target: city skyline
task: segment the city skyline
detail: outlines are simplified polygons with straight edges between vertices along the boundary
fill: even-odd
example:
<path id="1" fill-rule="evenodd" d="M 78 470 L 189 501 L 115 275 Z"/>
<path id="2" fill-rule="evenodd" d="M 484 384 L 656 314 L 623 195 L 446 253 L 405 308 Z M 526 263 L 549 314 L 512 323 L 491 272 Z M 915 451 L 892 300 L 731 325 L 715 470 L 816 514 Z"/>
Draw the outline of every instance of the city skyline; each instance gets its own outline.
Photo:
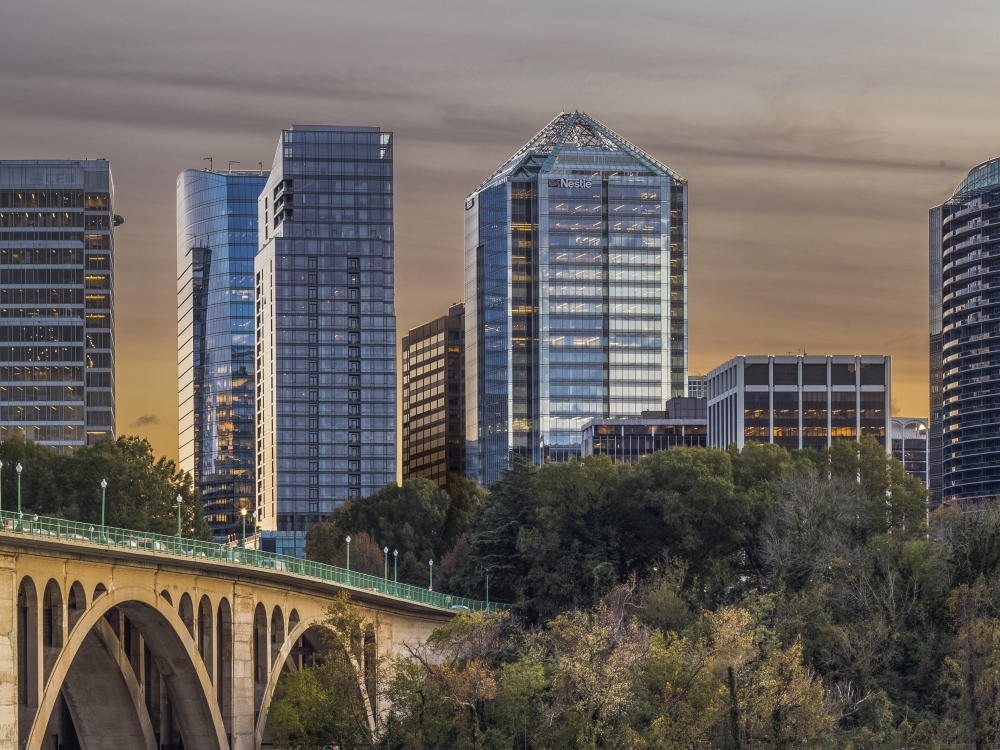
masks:
<path id="1" fill-rule="evenodd" d="M 268 166 L 277 132 L 298 122 L 372 123 L 395 134 L 397 148 L 398 332 L 431 321 L 450 303 L 462 300 L 462 218 L 459 202 L 559 110 L 583 110 L 667 163 L 690 181 L 690 373 L 702 373 L 738 354 L 805 350 L 812 354 L 879 352 L 893 356 L 896 413 L 927 416 L 926 210 L 946 200 L 971 167 L 1000 153 L 992 104 L 980 92 L 991 83 L 988 71 L 960 68 L 958 49 L 974 43 L 989 23 L 968 27 L 959 13 L 930 28 L 890 7 L 799 10 L 785 2 L 747 10 L 722 2 L 699 9 L 627 3 L 639 29 L 601 29 L 616 52 L 596 56 L 581 42 L 604 17 L 598 5 L 584 5 L 570 18 L 559 3 L 534 11 L 544 23 L 565 22 L 564 42 L 532 31 L 518 40 L 510 35 L 523 9 L 513 6 L 494 15 L 475 8 L 438 4 L 430 14 L 391 4 L 378 11 L 310 7 L 310 29 L 274 35 L 268 50 L 297 51 L 321 74 L 293 81 L 246 40 L 264 37 L 267 19 L 263 4 L 234 15 L 223 5 L 201 10 L 204 29 L 186 38 L 196 8 L 182 3 L 168 10 L 103 3 L 93 15 L 66 8 L 5 8 L 0 59 L 9 73 L 0 83 L 6 159 L 107 157 L 115 169 L 117 211 L 129 219 L 116 238 L 117 433 L 148 435 L 158 453 L 177 456 L 174 189 L 177 174 L 212 155 L 215 168 Z M 927 110 L 927 97 L 947 89 L 951 110 L 964 110 L 961 137 L 955 138 L 946 113 Z M 360 43 L 378 29 L 383 42 L 370 52 Z M 515 61 L 492 79 L 485 75 L 506 59 Z M 665 35 L 674 40 L 669 51 L 657 40 Z M 108 34 L 116 44 L 95 45 Z"/>

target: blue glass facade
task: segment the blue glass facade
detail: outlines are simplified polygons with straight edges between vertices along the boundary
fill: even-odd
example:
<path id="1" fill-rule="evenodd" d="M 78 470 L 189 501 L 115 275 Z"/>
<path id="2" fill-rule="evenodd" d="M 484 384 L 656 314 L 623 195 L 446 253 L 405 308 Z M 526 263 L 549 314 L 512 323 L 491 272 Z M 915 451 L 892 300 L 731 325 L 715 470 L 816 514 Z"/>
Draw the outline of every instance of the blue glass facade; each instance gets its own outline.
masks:
<path id="1" fill-rule="evenodd" d="M 643 411 L 660 410 L 666 398 L 685 395 L 687 364 L 687 183 L 684 179 L 584 113 L 560 114 L 466 200 L 466 423 L 468 474 L 486 485 L 498 479 L 513 450 L 534 462 L 563 461 L 581 454 L 581 429 L 588 419 L 638 415 Z"/>
<path id="2" fill-rule="evenodd" d="M 268 181 L 257 203 L 261 229 L 255 265 L 257 346 L 257 512 L 265 549 L 303 556 L 305 533 L 347 499 L 367 496 L 396 479 L 396 364 L 393 256 L 393 173 L 392 134 L 377 129 L 296 125 L 283 133 Z"/>
<path id="3" fill-rule="evenodd" d="M 180 465 L 194 475 L 214 537 L 221 539 L 241 532 L 240 509 L 255 506 L 254 479 L 255 448 L 254 425 L 254 257 L 258 249 L 257 226 L 257 199 L 267 180 L 267 172 L 222 172 L 186 170 L 177 179 L 177 206 Z"/>
<path id="4" fill-rule="evenodd" d="M 974 167 L 950 200 L 930 212 L 931 414 L 929 459 L 932 492 L 943 501 L 992 499 L 1000 493 L 1000 230 L 1000 158 Z"/>

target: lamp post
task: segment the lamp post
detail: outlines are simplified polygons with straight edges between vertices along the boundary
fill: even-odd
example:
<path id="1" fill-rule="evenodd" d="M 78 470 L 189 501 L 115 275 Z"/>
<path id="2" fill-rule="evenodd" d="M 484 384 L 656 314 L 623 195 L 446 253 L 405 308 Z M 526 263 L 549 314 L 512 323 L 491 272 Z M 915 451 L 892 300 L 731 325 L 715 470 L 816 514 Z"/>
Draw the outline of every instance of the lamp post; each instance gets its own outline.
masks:
<path id="1" fill-rule="evenodd" d="M 488 614 L 490 610 L 489 601 L 489 568 L 485 568 L 486 588 L 486 611 Z"/>
<path id="2" fill-rule="evenodd" d="M 101 525 L 102 533 L 103 535 L 105 524 L 105 509 L 106 491 L 107 483 L 106 479 L 102 479 L 101 486 L 102 491 L 101 514 Z"/>
<path id="3" fill-rule="evenodd" d="M 394 549 L 393 553 L 394 557 L 394 584 L 398 584 L 398 550 Z"/>
<path id="4" fill-rule="evenodd" d="M 182 538 L 181 513 L 182 497 L 179 493 L 176 497 L 177 511 L 177 536 L 179 540 Z"/>
<path id="5" fill-rule="evenodd" d="M 350 571 L 350 551 L 351 537 L 348 535 L 346 538 L 346 567 L 347 571 Z"/>
<path id="6" fill-rule="evenodd" d="M 22 465 L 19 463 L 15 466 L 18 478 L 17 483 L 18 507 L 18 528 L 20 531 L 21 525 L 22 508 L 21 503 L 21 481 Z"/>
<path id="7" fill-rule="evenodd" d="M 246 543 L 246 521 L 247 509 L 241 506 L 240 513 L 242 521 L 242 533 L 241 544 L 245 549 Z"/>
<path id="8" fill-rule="evenodd" d="M 0 511 L 2 511 L 2 474 L 3 462 L 4 461 L 0 460 Z"/>
<path id="9" fill-rule="evenodd" d="M 388 551 L 388 547 L 386 546 L 383 551 L 384 551 L 384 580 L 388 581 L 387 580 L 387 563 Z"/>
<path id="10" fill-rule="evenodd" d="M 430 578 L 429 585 L 429 591 L 433 591 L 433 560 L 429 560 L 429 574 Z"/>

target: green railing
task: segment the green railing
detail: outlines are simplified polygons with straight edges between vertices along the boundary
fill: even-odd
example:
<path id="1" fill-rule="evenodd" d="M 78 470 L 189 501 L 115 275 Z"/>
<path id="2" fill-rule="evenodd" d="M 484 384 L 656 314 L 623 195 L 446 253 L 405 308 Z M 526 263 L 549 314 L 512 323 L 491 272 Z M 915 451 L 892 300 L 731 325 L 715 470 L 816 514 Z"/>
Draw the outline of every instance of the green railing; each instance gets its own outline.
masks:
<path id="1" fill-rule="evenodd" d="M 84 523 L 62 519 L 3 511 L 0 515 L 0 532 L 68 541 L 75 543 L 199 559 L 206 559 L 305 576 L 379 594 L 451 610 L 496 610 L 503 607 L 496 604 L 454 596 L 329 565 L 264 551 L 195 540 Z"/>

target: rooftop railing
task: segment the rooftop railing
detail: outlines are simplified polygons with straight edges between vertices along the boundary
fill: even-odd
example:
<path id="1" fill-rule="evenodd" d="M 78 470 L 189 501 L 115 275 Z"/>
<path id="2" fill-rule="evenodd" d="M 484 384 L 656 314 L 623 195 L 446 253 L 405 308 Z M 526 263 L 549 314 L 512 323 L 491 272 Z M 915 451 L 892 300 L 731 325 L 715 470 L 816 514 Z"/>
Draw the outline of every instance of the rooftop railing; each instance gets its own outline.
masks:
<path id="1" fill-rule="evenodd" d="M 424 604 L 447 610 L 471 610 L 494 611 L 506 607 L 497 604 L 455 596 L 330 565 L 265 551 L 222 545 L 216 543 L 117 528 L 25 513 L 0 511 L 0 532 L 108 548 L 147 552 L 169 556 L 208 560 L 298 575 L 403 600 Z"/>

